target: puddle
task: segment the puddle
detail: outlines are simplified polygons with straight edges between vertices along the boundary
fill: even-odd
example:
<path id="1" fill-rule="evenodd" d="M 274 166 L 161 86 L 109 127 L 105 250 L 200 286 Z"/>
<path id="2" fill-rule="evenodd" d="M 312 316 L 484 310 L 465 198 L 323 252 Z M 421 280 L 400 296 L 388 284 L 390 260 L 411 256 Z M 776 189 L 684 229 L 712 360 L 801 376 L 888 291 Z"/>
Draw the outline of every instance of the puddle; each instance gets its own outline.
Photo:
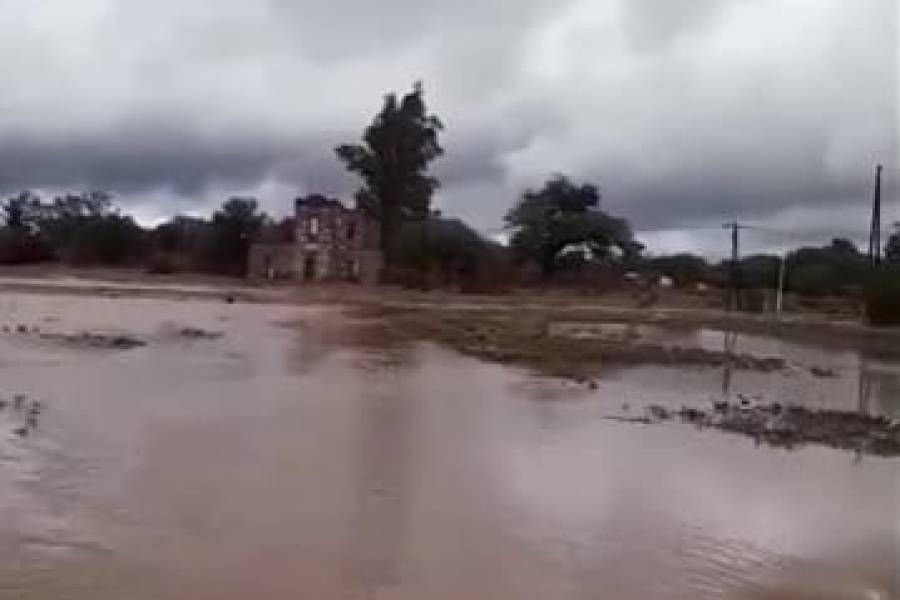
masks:
<path id="1" fill-rule="evenodd" d="M 606 323 L 557 323 L 552 326 L 551 334 L 586 339 L 620 340 L 624 343 L 640 343 L 723 352 L 731 356 L 763 356 L 783 359 L 789 367 L 785 373 L 755 373 L 726 364 L 708 369 L 676 368 L 638 365 L 612 375 L 613 379 L 641 380 L 642 384 L 640 406 L 668 400 L 677 404 L 675 397 L 683 397 L 689 404 L 717 399 L 738 403 L 743 395 L 785 404 L 797 404 L 811 408 L 828 408 L 836 410 L 854 410 L 900 418 L 900 347 L 895 353 L 858 346 L 844 345 L 837 347 L 799 342 L 773 336 L 729 332 L 710 328 L 677 328 L 653 325 Z"/>

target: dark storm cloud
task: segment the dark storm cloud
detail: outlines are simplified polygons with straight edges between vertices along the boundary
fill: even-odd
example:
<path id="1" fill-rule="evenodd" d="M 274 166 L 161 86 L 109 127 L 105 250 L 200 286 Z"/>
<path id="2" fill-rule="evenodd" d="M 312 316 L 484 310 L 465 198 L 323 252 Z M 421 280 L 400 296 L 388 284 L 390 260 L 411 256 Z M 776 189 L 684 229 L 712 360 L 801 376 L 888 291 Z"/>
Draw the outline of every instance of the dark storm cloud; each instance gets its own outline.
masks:
<path id="1" fill-rule="evenodd" d="M 424 79 L 430 107 L 445 121 L 444 156 L 434 167 L 443 184 L 438 201 L 445 211 L 460 215 L 484 230 L 495 229 L 515 196 L 555 171 L 600 184 L 606 207 L 629 218 L 651 237 L 683 240 L 692 227 L 738 216 L 817 232 L 844 227 L 847 215 L 866 213 L 874 162 L 887 163 L 888 214 L 897 176 L 897 8 L 894 0 L 606 0 L 489 0 L 484 2 L 319 0 L 156 0 L 44 0 L 37 4 L 0 0 L 0 82 L 0 190 L 102 188 L 118 192 L 125 201 L 160 215 L 195 207 L 207 209 L 231 193 L 255 193 L 276 213 L 295 194 L 318 191 L 350 198 L 357 184 L 334 157 L 335 144 L 357 140 L 388 90 L 405 91 L 415 80 Z"/>
<path id="2" fill-rule="evenodd" d="M 8 138 L 0 145 L 0 186 L 8 190 L 24 187 L 49 188 L 109 188 L 123 194 L 148 191 L 164 184 L 182 196 L 200 194 L 211 180 L 241 184 L 263 178 L 271 164 L 286 150 L 263 141 L 215 139 L 204 139 L 186 132 L 170 130 L 164 125 L 160 129 L 146 126 L 95 137 L 39 140 Z"/>

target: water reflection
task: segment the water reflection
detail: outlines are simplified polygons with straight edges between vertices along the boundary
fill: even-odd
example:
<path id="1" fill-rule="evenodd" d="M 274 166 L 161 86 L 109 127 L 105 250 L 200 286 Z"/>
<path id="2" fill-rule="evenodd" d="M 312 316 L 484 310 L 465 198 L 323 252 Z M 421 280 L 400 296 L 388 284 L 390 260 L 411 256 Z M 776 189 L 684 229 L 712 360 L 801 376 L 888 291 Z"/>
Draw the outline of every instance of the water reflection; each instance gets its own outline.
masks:
<path id="1" fill-rule="evenodd" d="M 859 370 L 858 379 L 859 383 L 858 408 L 859 412 L 882 414 L 896 417 L 900 416 L 900 371 L 877 359 L 861 353 L 859 361 Z"/>
<path id="2" fill-rule="evenodd" d="M 379 588 L 399 585 L 402 581 L 401 568 L 405 551 L 406 532 L 412 493 L 416 453 L 413 442 L 416 414 L 416 399 L 396 387 L 397 378 L 393 372 L 366 368 L 360 373 L 364 380 L 356 433 L 358 468 L 356 476 L 356 515 L 355 540 L 352 546 L 350 567 L 352 580 L 369 595 L 375 595 Z"/>
<path id="3" fill-rule="evenodd" d="M 806 379 L 810 367 L 817 367 L 821 374 L 806 382 L 830 390 L 828 398 L 831 408 L 843 408 L 840 397 L 848 387 L 842 384 L 842 379 L 855 381 L 854 402 L 844 408 L 866 414 L 900 417 L 900 365 L 889 356 L 862 348 L 854 350 L 824 350 L 820 348 L 807 348 L 802 345 L 784 342 L 776 346 L 773 338 L 742 334 L 730 331 L 720 331 L 721 347 L 727 358 L 721 369 L 721 400 L 730 402 L 735 396 L 735 381 L 736 375 L 733 358 L 737 353 L 754 351 L 764 347 L 791 361 L 795 370 Z M 752 374 L 741 373 L 743 379 L 754 379 Z M 776 388 L 777 385 L 761 386 L 761 390 Z M 706 336 L 695 332 L 695 336 L 700 340 Z"/>
<path id="4" fill-rule="evenodd" d="M 724 350 L 727 359 L 723 365 L 722 386 L 722 401 L 730 401 L 731 397 L 732 378 L 733 374 L 734 364 L 733 358 L 737 347 L 739 333 L 735 332 L 723 331 L 724 346 Z"/>

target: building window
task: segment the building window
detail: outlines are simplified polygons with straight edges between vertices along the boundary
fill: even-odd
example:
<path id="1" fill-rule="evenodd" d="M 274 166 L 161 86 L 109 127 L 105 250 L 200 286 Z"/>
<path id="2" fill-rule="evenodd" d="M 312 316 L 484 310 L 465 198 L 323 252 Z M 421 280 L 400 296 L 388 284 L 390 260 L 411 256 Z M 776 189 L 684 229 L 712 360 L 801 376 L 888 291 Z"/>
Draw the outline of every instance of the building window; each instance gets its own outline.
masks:
<path id="1" fill-rule="evenodd" d="M 313 238 L 317 237 L 319 230 L 319 219 L 317 216 L 309 217 L 308 224 L 308 231 L 309 235 Z"/>
<path id="2" fill-rule="evenodd" d="M 350 222 L 347 228 L 347 239 L 352 242 L 356 236 L 356 225 L 354 222 Z"/>

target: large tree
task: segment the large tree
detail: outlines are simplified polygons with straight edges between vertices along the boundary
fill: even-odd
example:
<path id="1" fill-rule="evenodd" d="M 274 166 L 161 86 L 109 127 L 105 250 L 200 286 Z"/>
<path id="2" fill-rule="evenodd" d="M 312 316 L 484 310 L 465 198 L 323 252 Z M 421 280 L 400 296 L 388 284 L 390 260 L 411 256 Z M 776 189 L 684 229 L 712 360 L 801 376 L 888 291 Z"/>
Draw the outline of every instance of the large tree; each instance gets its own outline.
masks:
<path id="1" fill-rule="evenodd" d="M 580 251 L 587 250 L 594 259 L 628 258 L 638 252 L 641 246 L 634 241 L 631 229 L 627 221 L 609 215 L 600 209 L 600 194 L 596 186 L 587 183 L 578 185 L 562 175 L 556 175 L 544 184 L 540 190 L 528 190 L 505 217 L 506 224 L 512 231 L 511 246 L 519 262 L 534 261 L 540 266 L 545 276 L 552 276 L 558 269 L 562 258 L 565 253 L 574 249 Z"/>
<path id="2" fill-rule="evenodd" d="M 382 247 L 387 265 L 392 263 L 394 245 L 404 219 L 426 219 L 429 214 L 432 194 L 439 186 L 438 179 L 428 174 L 428 164 L 444 153 L 437 138 L 443 126 L 437 116 L 428 113 L 421 84 L 417 83 L 412 90 L 400 99 L 394 92 L 387 95 L 381 110 L 364 132 L 362 144 L 343 144 L 336 149 L 337 156 L 345 163 L 348 170 L 359 175 L 364 183 L 356 195 L 357 206 L 380 222 Z"/>

